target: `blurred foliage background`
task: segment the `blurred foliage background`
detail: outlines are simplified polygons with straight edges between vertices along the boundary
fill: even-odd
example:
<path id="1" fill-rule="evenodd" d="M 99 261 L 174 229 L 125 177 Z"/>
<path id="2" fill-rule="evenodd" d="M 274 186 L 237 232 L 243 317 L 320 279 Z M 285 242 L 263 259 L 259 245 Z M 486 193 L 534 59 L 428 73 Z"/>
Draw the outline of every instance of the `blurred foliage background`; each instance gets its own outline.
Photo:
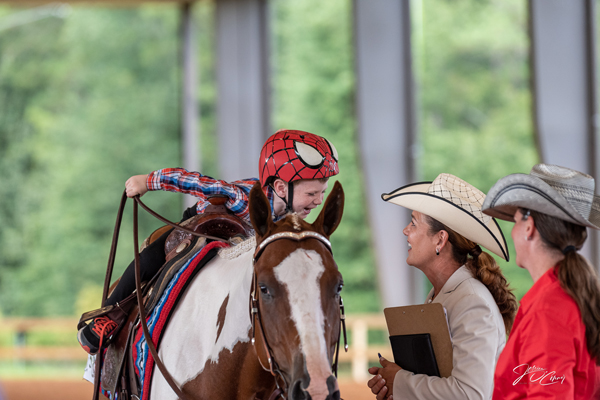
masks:
<path id="1" fill-rule="evenodd" d="M 175 5 L 155 4 L 135 8 L 75 6 L 62 18 L 52 17 L 9 28 L 2 27 L 25 9 L 0 6 L 0 313 L 6 316 L 35 316 L 74 315 L 98 306 L 118 203 L 128 176 L 180 165 L 179 125 L 178 10 Z M 418 99 L 418 180 L 431 180 L 443 171 L 457 175 L 486 192 L 497 179 L 509 173 L 526 172 L 538 161 L 533 139 L 528 68 L 528 45 L 525 0 L 412 0 L 414 67 Z M 348 312 L 381 311 L 366 215 L 355 116 L 352 5 L 351 0 L 272 0 L 272 36 L 273 128 L 303 129 L 325 136 L 335 143 L 340 155 L 340 179 L 348 196 L 343 222 L 333 238 L 337 261 L 345 280 L 344 298 Z M 215 129 L 214 3 L 202 0 L 193 7 L 198 34 L 202 172 L 218 178 Z M 182 198 L 172 193 L 154 192 L 145 196 L 146 203 L 168 218 L 178 220 L 182 209 Z M 131 215 L 129 207 L 123 223 L 115 274 L 119 275 L 132 258 Z M 528 274 L 513 263 L 499 262 L 520 299 L 532 283 Z M 161 223 L 141 213 L 141 235 L 147 235 Z M 509 224 L 501 224 L 514 257 Z"/>

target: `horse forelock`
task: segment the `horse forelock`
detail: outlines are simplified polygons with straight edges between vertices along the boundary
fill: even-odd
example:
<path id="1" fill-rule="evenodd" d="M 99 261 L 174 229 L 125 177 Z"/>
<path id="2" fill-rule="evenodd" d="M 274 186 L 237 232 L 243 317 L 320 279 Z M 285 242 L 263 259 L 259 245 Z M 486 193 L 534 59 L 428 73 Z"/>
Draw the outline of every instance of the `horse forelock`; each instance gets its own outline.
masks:
<path id="1" fill-rule="evenodd" d="M 302 247 L 293 251 L 273 269 L 273 274 L 278 281 L 286 290 L 288 297 L 291 319 L 294 323 L 300 340 L 300 349 L 304 359 L 306 370 L 310 378 L 310 384 L 306 390 L 311 394 L 312 398 L 326 398 L 328 391 L 326 379 L 331 375 L 328 355 L 328 346 L 326 342 L 324 324 L 325 318 L 321 298 L 321 278 L 328 268 L 328 263 L 318 251 Z"/>
<path id="2" fill-rule="evenodd" d="M 275 222 L 276 227 L 270 234 L 288 231 L 291 232 L 298 232 L 308 230 L 314 230 L 311 224 L 310 224 L 301 218 L 295 213 L 288 213 L 284 218 L 279 221 Z"/>
<path id="3" fill-rule="evenodd" d="M 294 213 L 289 216 L 290 220 L 292 224 L 293 229 L 297 231 L 301 231 L 302 229 L 302 227 L 300 223 L 301 219 L 300 218 L 297 214 Z"/>

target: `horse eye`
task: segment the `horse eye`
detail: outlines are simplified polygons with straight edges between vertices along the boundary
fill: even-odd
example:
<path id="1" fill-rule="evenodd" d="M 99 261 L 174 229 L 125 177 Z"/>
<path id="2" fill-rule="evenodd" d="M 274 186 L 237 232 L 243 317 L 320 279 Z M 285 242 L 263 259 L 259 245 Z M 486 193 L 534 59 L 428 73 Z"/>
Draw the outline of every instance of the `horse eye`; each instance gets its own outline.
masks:
<path id="1" fill-rule="evenodd" d="M 267 286 L 265 285 L 260 285 L 259 287 L 262 294 L 262 295 L 267 296 L 271 296 L 270 292 Z"/>
<path id="2" fill-rule="evenodd" d="M 336 294 L 338 295 L 340 294 L 342 290 L 344 285 L 343 284 L 339 284 L 337 288 L 337 290 Z"/>

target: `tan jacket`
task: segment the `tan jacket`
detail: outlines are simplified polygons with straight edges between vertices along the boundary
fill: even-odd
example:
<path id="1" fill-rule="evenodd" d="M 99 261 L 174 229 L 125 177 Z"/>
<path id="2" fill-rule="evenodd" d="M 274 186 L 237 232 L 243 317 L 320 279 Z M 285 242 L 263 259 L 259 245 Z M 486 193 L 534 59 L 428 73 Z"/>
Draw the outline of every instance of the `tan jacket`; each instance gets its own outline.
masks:
<path id="1" fill-rule="evenodd" d="M 505 329 L 500 312 L 489 290 L 473 276 L 466 266 L 462 266 L 447 281 L 433 302 L 442 304 L 446 308 L 453 345 L 453 370 L 451 376 L 447 378 L 431 377 L 420 374 L 416 375 L 408 371 L 402 370 L 397 373 L 394 380 L 393 391 L 394 400 L 409 399 L 441 399 L 445 400 L 460 399 L 491 399 L 493 390 L 493 380 L 496 363 L 506 341 Z M 433 294 L 433 290 L 428 295 L 429 300 Z"/>

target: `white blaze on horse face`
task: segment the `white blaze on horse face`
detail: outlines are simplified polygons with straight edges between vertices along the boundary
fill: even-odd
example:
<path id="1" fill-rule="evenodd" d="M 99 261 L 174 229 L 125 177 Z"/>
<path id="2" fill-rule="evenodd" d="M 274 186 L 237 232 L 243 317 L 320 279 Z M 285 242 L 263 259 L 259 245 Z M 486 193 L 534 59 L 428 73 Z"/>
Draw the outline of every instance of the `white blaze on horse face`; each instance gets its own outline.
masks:
<path id="1" fill-rule="evenodd" d="M 309 392 L 313 399 L 325 399 L 328 394 L 327 379 L 331 374 L 326 343 L 324 335 L 324 316 L 321 300 L 320 278 L 325 270 L 321 256 L 315 251 L 311 250 L 297 249 L 282 261 L 274 270 L 274 274 L 277 280 L 287 289 L 291 312 L 291 317 L 295 324 L 300 338 L 301 348 L 304 355 L 307 370 L 310 377 L 310 385 L 305 390 Z"/>

